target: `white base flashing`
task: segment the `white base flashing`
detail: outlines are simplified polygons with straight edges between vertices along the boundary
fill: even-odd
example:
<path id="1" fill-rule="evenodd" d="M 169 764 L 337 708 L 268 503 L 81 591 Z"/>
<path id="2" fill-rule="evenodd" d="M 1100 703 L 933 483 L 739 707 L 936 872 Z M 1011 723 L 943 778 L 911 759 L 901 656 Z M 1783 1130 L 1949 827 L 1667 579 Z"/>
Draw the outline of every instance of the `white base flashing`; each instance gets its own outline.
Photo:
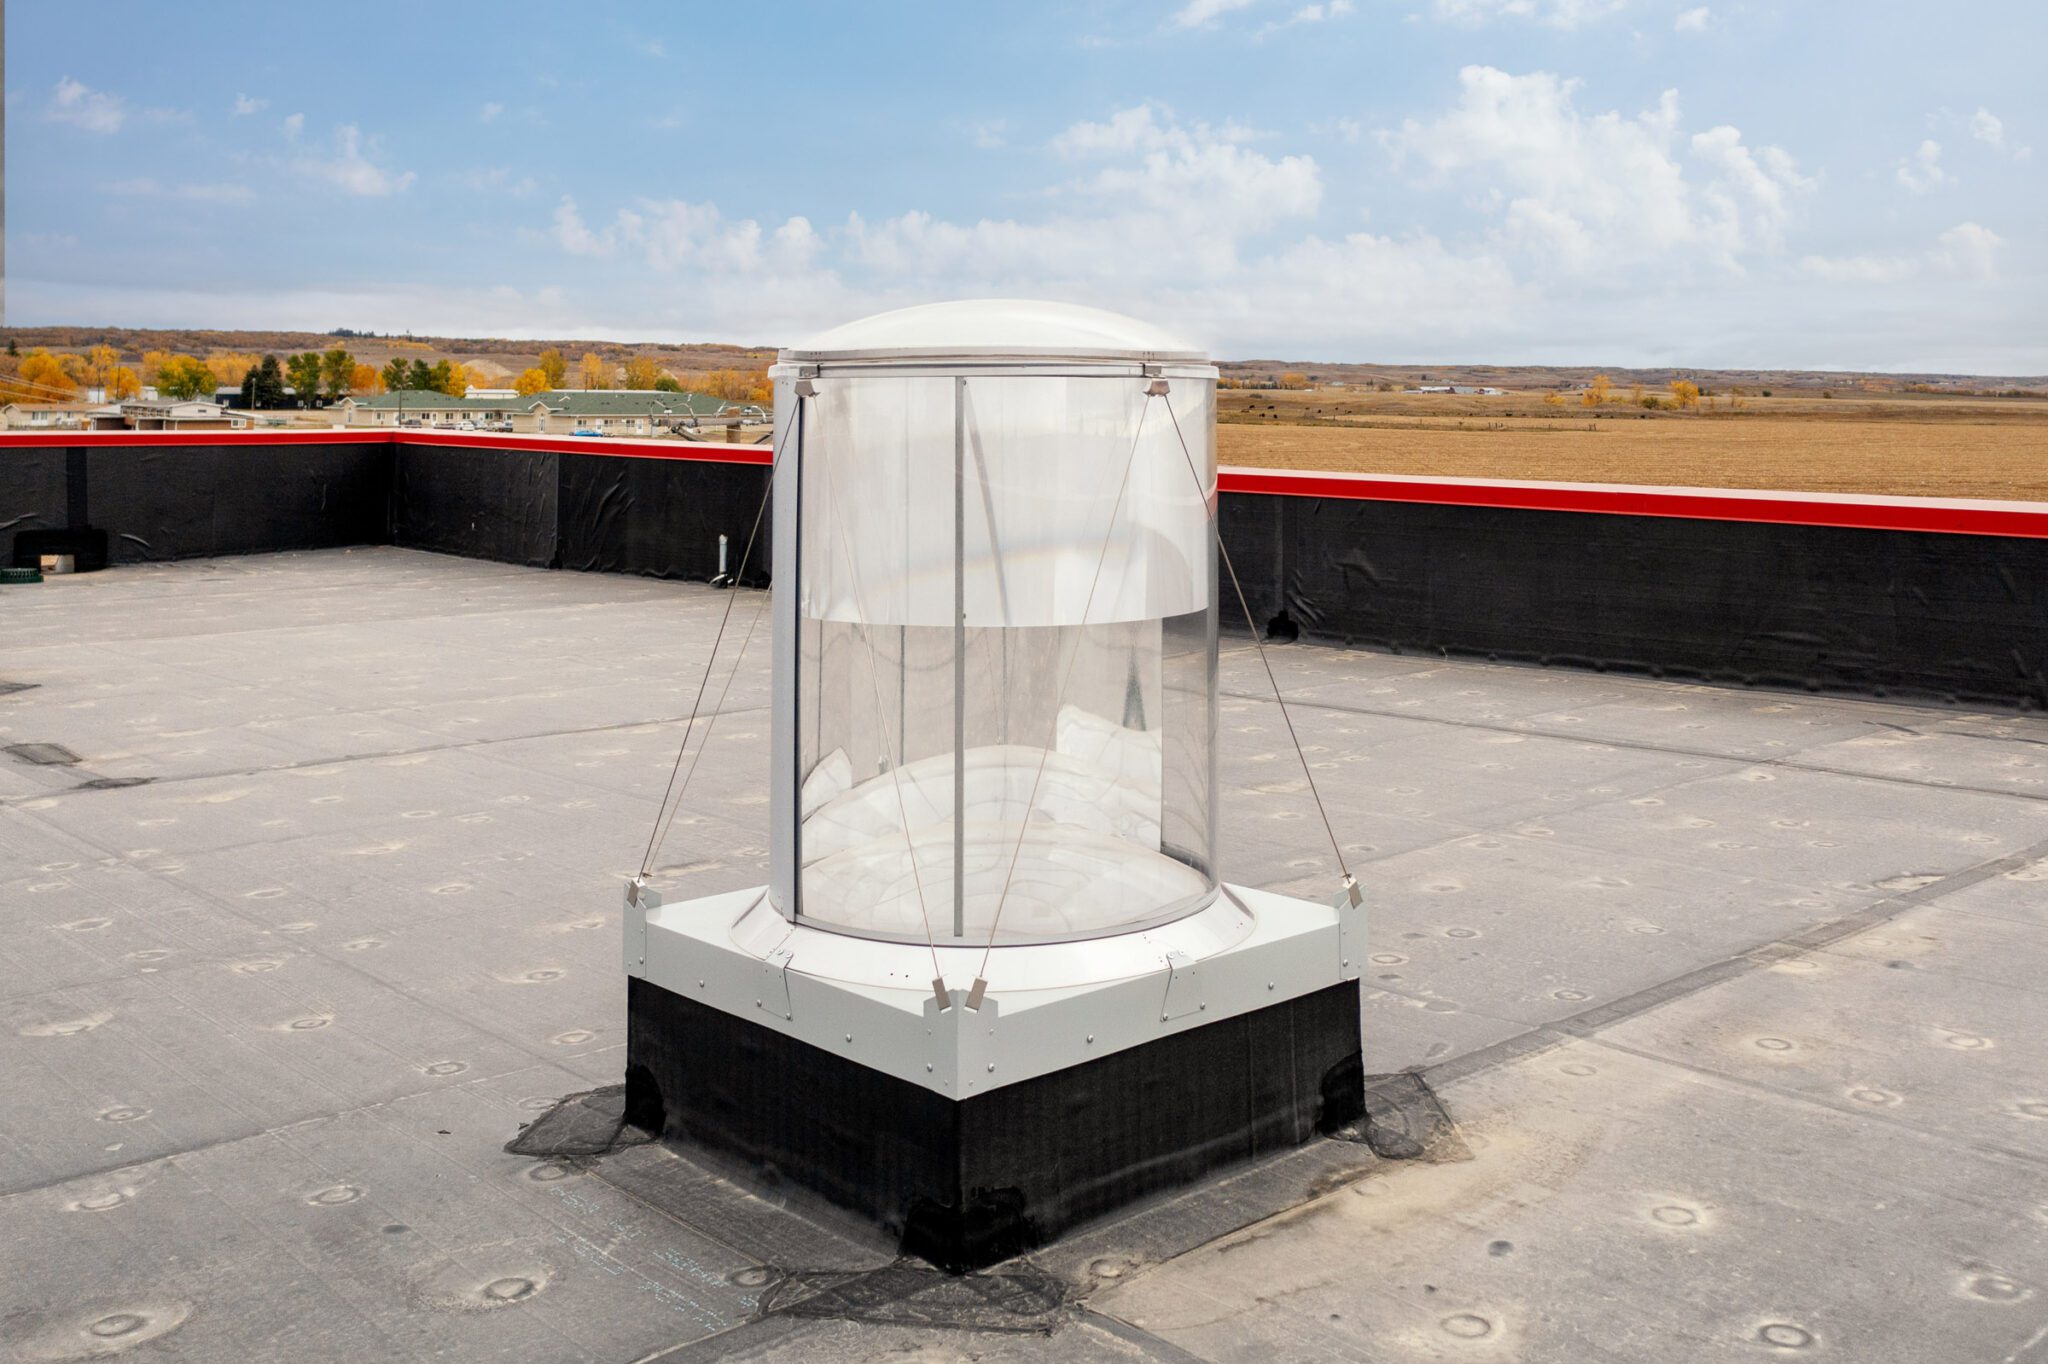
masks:
<path id="1" fill-rule="evenodd" d="M 956 1099 L 1053 1072 L 1166 1036 L 1247 1013 L 1357 977 L 1364 958 L 1365 910 L 1356 906 L 1337 907 L 1231 886 L 1208 909 L 1156 929 L 1079 942 L 1000 947 L 987 954 L 988 988 L 978 1010 L 966 1007 L 970 984 L 983 969 L 984 950 L 872 941 L 788 923 L 770 905 L 765 887 L 661 906 L 629 887 L 625 915 L 625 969 L 662 988 Z M 950 1002 L 942 1011 L 932 984 L 935 954 Z"/>

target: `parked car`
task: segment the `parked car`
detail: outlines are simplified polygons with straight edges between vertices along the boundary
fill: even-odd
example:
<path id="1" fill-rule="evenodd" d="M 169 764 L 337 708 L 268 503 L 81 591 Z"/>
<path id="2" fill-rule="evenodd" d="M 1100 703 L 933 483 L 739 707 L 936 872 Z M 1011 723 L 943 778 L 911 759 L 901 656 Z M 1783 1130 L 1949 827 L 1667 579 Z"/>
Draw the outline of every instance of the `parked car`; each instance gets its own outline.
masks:
<path id="1" fill-rule="evenodd" d="M 571 433 L 575 436 L 586 437 L 594 437 L 601 436 L 602 432 L 596 430 L 585 428 L 578 428 Z"/>

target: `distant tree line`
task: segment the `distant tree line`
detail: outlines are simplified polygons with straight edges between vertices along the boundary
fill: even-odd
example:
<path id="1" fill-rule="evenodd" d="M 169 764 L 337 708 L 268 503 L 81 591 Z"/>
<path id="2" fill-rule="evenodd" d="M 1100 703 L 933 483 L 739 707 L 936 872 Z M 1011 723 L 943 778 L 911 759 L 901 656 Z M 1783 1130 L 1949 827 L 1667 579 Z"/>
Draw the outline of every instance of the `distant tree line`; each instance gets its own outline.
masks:
<path id="1" fill-rule="evenodd" d="M 163 399 L 185 400 L 212 396 L 218 389 L 235 388 L 237 406 L 253 410 L 308 407 L 347 396 L 405 389 L 462 396 L 469 388 L 492 385 L 493 372 L 450 359 L 396 356 L 379 368 L 359 361 L 343 346 L 286 355 L 217 351 L 204 358 L 161 350 L 145 351 L 138 366 L 124 365 L 115 347 L 101 343 L 77 353 L 33 349 L 24 356 L 10 339 L 0 362 L 0 400 L 70 402 L 100 391 L 109 402 L 133 398 L 149 386 Z M 588 351 L 573 366 L 558 348 L 548 348 L 540 353 L 537 364 L 518 374 L 510 386 L 522 396 L 569 388 L 702 393 L 728 402 L 769 404 L 773 395 L 766 369 L 720 369 L 675 375 L 649 356 L 633 354 L 621 362 Z"/>

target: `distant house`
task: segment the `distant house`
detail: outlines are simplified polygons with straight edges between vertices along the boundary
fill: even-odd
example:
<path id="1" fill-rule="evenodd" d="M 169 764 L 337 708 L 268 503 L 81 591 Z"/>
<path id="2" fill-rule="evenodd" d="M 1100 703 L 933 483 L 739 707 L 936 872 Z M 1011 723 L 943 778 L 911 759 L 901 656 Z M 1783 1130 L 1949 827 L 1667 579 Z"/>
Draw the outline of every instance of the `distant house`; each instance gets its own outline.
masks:
<path id="1" fill-rule="evenodd" d="M 761 408 L 738 404 L 700 392 L 651 390 L 556 390 L 539 393 L 525 401 L 539 433 L 563 434 L 585 429 L 608 435 L 652 435 L 712 423 L 767 419 Z"/>
<path id="2" fill-rule="evenodd" d="M 458 426 L 465 421 L 478 425 L 504 425 L 527 410 L 527 401 L 509 393 L 503 397 L 454 397 L 438 391 L 410 389 L 381 394 L 346 397 L 334 406 L 350 426 Z"/>
<path id="3" fill-rule="evenodd" d="M 0 407 L 0 425 L 9 430 L 64 429 L 85 429 L 89 424 L 96 405 L 84 402 L 62 402 L 38 400 L 10 402 Z"/>
<path id="4" fill-rule="evenodd" d="M 120 430 L 125 429 L 159 431 L 198 430 L 242 430 L 248 426 L 248 414 L 229 410 L 224 404 L 199 399 L 185 400 L 152 400 L 134 399 L 94 410 L 91 417 L 91 428 L 97 430 Z"/>

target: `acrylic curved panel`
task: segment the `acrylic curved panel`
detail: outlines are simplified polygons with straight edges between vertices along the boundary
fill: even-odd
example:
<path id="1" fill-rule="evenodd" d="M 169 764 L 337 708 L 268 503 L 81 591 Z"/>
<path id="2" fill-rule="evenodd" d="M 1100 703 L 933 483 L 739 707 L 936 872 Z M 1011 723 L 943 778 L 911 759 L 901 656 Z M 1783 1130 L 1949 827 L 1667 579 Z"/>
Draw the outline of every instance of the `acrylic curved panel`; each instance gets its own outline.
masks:
<path id="1" fill-rule="evenodd" d="M 1207 506 L 1214 486 L 1212 387 L 1178 379 L 1170 397 L 1149 397 L 1135 378 L 860 378 L 823 379 L 808 412 L 802 456 L 794 633 L 795 765 L 796 799 L 777 803 L 794 821 L 799 916 L 821 928 L 914 941 L 1020 943 L 1122 932 L 1199 909 L 1215 895 L 1212 799 L 1216 668 L 1215 559 Z"/>

